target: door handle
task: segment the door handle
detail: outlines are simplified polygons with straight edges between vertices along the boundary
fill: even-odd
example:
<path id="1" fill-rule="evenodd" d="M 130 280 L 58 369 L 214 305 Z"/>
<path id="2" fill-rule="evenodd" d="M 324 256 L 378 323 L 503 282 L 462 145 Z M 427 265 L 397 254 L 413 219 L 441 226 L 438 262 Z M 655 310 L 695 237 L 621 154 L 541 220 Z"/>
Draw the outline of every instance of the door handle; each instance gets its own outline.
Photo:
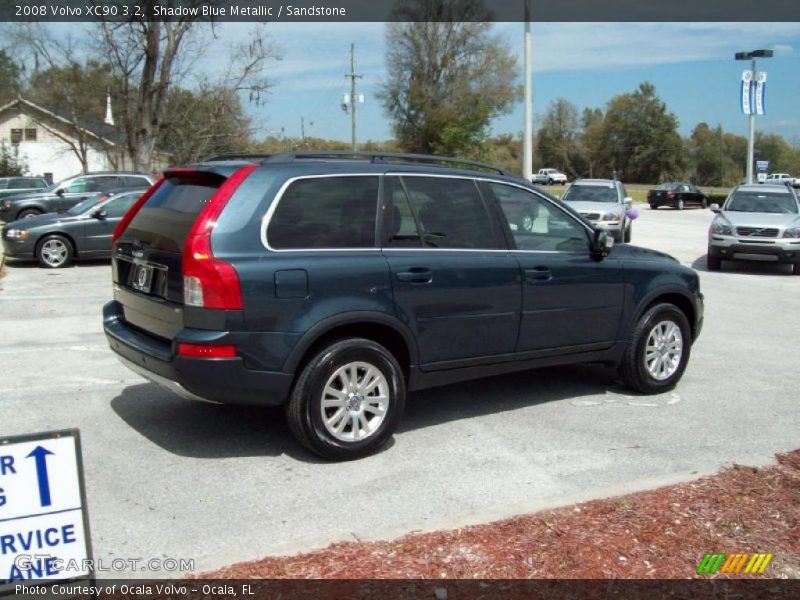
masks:
<path id="1" fill-rule="evenodd" d="M 552 279 L 552 273 L 549 267 L 543 266 L 538 266 L 534 268 L 525 270 L 525 279 L 527 283 L 532 283 L 544 281 L 548 281 Z"/>
<path id="2" fill-rule="evenodd" d="M 413 267 L 408 270 L 396 273 L 397 280 L 414 284 L 428 284 L 432 282 L 433 276 L 431 269 L 423 267 Z"/>

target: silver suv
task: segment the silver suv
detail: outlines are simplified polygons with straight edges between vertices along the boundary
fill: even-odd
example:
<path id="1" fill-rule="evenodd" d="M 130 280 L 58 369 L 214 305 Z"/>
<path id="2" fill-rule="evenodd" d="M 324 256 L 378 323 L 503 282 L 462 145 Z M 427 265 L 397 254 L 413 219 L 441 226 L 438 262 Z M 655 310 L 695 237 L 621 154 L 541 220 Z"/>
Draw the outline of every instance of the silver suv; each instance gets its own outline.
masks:
<path id="1" fill-rule="evenodd" d="M 561 199 L 588 220 L 597 228 L 607 230 L 613 237 L 616 242 L 630 242 L 632 237 L 632 224 L 627 212 L 632 207 L 632 199 L 628 196 L 621 181 L 607 179 L 583 179 L 575 182 L 571 185 Z"/>
<path id="2" fill-rule="evenodd" d="M 792 264 L 794 275 L 800 275 L 800 204 L 796 192 L 789 186 L 768 186 L 752 184 L 735 187 L 721 208 L 713 203 L 710 208 L 716 215 L 709 228 L 707 266 L 710 271 L 720 270 L 722 259 L 731 260 L 738 259 L 788 263 Z"/>

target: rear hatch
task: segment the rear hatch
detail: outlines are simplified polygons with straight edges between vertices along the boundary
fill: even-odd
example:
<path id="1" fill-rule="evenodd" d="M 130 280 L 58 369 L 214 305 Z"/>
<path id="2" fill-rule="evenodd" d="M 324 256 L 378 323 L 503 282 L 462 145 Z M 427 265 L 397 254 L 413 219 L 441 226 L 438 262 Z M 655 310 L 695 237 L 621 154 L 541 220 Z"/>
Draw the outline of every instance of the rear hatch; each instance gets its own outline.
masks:
<path id="1" fill-rule="evenodd" d="M 176 169 L 165 173 L 164 179 L 138 209 L 134 206 L 131 219 L 114 244 L 112 263 L 115 298 L 122 308 L 122 317 L 128 326 L 169 343 L 184 326 L 184 300 L 183 255 L 187 238 L 201 212 L 230 174 L 224 170 L 204 170 Z"/>

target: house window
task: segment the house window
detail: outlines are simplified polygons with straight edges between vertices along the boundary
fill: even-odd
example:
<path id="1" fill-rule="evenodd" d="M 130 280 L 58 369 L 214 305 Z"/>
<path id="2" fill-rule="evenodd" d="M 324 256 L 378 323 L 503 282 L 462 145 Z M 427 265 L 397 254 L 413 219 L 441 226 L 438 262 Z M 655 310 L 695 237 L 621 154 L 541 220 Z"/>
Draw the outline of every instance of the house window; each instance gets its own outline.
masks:
<path id="1" fill-rule="evenodd" d="M 11 131 L 10 138 L 12 144 L 18 144 L 22 142 L 23 136 L 23 129 L 16 129 L 12 128 Z"/>
<path id="2" fill-rule="evenodd" d="M 37 129 L 35 128 L 26 128 L 24 132 L 24 135 L 25 141 L 37 141 Z"/>

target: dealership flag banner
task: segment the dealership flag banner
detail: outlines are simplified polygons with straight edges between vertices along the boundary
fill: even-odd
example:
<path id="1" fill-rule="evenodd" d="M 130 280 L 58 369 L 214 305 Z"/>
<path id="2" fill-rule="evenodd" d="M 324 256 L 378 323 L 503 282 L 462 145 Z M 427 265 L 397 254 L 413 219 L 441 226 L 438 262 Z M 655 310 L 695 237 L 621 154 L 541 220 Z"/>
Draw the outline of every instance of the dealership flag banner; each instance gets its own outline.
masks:
<path id="1" fill-rule="evenodd" d="M 760 115 L 765 115 L 765 91 L 767 76 L 766 72 L 758 72 L 755 83 L 755 92 L 754 96 L 755 100 L 755 114 Z"/>
<path id="2" fill-rule="evenodd" d="M 753 72 L 749 70 L 745 70 L 742 74 L 740 93 L 742 113 L 749 115 L 753 114 L 760 115 L 765 115 L 765 96 L 767 76 L 767 72 L 758 72 L 753 79 Z"/>

